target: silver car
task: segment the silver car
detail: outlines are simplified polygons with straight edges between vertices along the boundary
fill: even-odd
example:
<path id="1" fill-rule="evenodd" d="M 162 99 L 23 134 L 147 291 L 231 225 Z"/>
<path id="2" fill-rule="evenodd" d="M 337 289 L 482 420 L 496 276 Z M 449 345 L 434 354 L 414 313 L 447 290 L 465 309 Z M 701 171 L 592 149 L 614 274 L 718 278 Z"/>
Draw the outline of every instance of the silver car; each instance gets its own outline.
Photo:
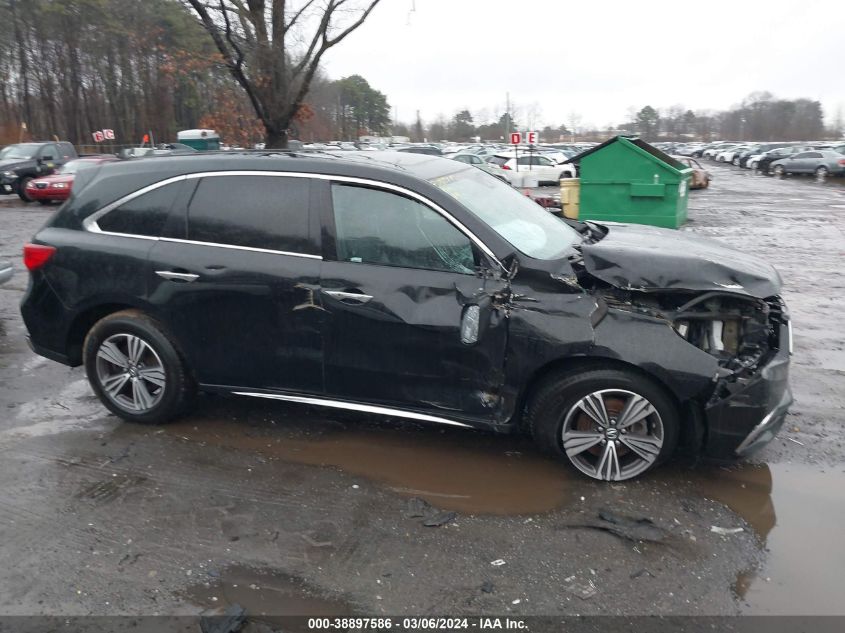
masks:
<path id="1" fill-rule="evenodd" d="M 13 268 L 11 262 L 8 260 L 0 258 L 0 284 L 4 283 L 13 277 Z"/>
<path id="2" fill-rule="evenodd" d="M 475 154 L 469 153 L 458 153 L 448 158 L 471 165 L 480 169 L 496 177 L 504 182 L 508 182 L 495 167 L 490 166 L 484 158 Z"/>
<path id="3" fill-rule="evenodd" d="M 837 151 L 829 150 L 812 150 L 797 153 L 770 163 L 770 170 L 777 175 L 783 175 L 793 173 L 798 174 L 803 173 L 816 175 L 820 177 L 831 175 L 845 175 L 845 156 Z"/>

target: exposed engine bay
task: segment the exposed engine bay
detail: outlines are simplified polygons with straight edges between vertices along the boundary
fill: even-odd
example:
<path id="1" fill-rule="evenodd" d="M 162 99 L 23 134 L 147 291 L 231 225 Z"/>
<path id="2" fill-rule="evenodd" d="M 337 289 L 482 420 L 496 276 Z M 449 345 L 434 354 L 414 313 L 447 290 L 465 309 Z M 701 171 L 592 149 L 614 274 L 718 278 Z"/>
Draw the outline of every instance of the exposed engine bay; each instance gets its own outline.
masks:
<path id="1" fill-rule="evenodd" d="M 721 368 L 737 376 L 749 375 L 773 353 L 778 350 L 780 326 L 784 324 L 783 305 L 779 297 L 762 299 L 716 291 L 696 294 L 673 292 L 666 293 L 625 291 L 612 288 L 604 288 L 594 291 L 610 307 L 635 311 L 666 320 L 678 335 L 694 346 L 715 357 Z"/>

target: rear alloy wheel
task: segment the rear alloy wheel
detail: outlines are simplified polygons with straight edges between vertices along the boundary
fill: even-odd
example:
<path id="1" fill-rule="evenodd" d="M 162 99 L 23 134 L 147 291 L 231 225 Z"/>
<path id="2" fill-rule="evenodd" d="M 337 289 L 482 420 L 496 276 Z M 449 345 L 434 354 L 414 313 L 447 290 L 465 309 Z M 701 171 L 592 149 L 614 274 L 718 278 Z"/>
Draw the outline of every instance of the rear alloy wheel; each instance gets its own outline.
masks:
<path id="1" fill-rule="evenodd" d="M 819 166 L 815 171 L 815 174 L 817 178 L 821 179 L 825 178 L 829 175 L 829 171 L 827 167 L 823 166 Z"/>
<path id="2" fill-rule="evenodd" d="M 639 476 L 665 460 L 673 451 L 677 442 L 679 421 L 675 406 L 662 389 L 646 378 L 634 373 L 616 370 L 591 370 L 548 381 L 538 390 L 528 407 L 527 421 L 534 437 L 540 446 L 566 458 L 573 467 L 591 478 L 607 481 L 623 481 Z"/>
<path id="3" fill-rule="evenodd" d="M 735 157 L 732 162 L 733 165 L 736 166 L 740 166 L 740 159 L 737 157 Z"/>
<path id="4" fill-rule="evenodd" d="M 151 424 L 167 422 L 182 413 L 193 400 L 195 385 L 174 345 L 159 324 L 140 312 L 129 310 L 110 315 L 100 320 L 91 330 L 85 340 L 83 354 L 87 377 L 95 393 L 109 410 L 120 417 L 130 421 Z"/>

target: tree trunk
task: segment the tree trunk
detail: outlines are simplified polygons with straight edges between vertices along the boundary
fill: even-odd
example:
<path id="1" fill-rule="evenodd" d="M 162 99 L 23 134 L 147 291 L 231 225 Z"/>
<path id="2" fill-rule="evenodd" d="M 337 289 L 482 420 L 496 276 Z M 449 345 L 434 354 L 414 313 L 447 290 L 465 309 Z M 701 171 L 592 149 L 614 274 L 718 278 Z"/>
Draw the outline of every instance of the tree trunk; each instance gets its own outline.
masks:
<path id="1" fill-rule="evenodd" d="M 288 134 L 286 126 L 278 125 L 269 125 L 265 122 L 266 138 L 265 149 L 287 149 L 288 145 Z"/>

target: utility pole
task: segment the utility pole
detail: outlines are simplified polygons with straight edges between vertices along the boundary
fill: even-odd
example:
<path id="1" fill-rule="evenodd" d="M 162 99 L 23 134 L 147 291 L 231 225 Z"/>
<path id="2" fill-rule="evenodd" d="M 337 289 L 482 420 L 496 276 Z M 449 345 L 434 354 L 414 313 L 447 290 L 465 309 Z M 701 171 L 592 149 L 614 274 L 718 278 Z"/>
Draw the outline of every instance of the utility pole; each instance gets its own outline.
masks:
<path id="1" fill-rule="evenodd" d="M 512 130 L 512 118 L 510 112 L 510 103 L 509 92 L 506 92 L 506 116 L 507 126 L 505 136 L 506 141 L 509 141 Z"/>

